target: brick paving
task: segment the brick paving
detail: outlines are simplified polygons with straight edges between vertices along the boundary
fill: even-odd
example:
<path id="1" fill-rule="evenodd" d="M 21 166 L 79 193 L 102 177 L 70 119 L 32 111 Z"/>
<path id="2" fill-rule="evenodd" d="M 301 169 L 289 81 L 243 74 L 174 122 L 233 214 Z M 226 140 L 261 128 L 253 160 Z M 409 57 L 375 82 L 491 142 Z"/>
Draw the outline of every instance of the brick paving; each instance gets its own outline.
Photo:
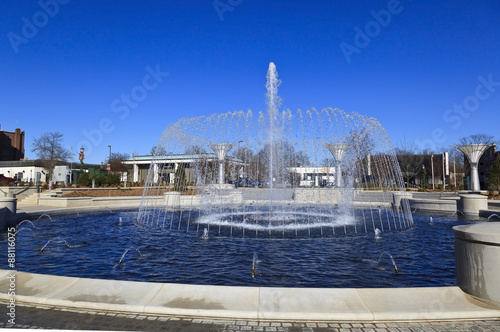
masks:
<path id="1" fill-rule="evenodd" d="M 175 331 L 199 331 L 203 332 L 216 331 L 227 331 L 298 332 L 420 332 L 427 331 L 434 332 L 449 331 L 500 332 L 500 318 L 496 320 L 443 321 L 429 322 L 378 322 L 374 323 L 342 322 L 292 322 L 262 321 L 233 320 L 198 318 L 191 318 L 111 312 L 43 306 L 17 304 L 15 326 L 7 326 L 7 302 L 0 302 L 0 328 L 41 329 L 86 330 L 129 331 L 158 331 L 162 330 Z"/>

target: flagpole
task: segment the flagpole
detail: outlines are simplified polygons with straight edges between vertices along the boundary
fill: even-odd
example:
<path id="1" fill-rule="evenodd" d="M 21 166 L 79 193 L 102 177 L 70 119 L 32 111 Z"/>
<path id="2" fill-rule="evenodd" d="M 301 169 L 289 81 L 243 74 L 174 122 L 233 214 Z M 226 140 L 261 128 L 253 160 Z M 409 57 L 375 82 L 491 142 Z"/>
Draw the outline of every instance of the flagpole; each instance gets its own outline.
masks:
<path id="1" fill-rule="evenodd" d="M 446 177 L 445 170 L 446 172 L 445 167 L 445 153 L 442 153 L 443 175 L 443 191 L 445 191 L 446 187 Z"/>
<path id="2" fill-rule="evenodd" d="M 433 159 L 434 157 L 432 153 L 431 158 L 431 168 L 432 178 L 432 182 L 433 190 L 435 190 L 434 178 L 434 174 Z"/>
<path id="3" fill-rule="evenodd" d="M 456 171 L 456 156 L 454 156 L 454 180 L 455 192 L 457 192 L 457 186 Z"/>

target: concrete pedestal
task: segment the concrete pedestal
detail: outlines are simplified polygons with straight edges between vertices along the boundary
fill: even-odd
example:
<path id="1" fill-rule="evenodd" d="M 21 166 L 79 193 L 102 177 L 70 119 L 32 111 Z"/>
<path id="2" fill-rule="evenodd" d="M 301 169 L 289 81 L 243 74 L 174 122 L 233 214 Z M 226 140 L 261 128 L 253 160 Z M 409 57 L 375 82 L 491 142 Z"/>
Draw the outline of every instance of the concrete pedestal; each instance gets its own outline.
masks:
<path id="1" fill-rule="evenodd" d="M 180 203 L 181 193 L 179 192 L 168 192 L 164 193 L 164 202 L 165 206 L 171 208 L 176 209 L 180 207 Z"/>
<path id="2" fill-rule="evenodd" d="M 494 222 L 486 222 L 470 225 L 452 227 L 455 237 L 455 253 L 457 285 L 465 292 L 486 301 L 495 306 L 500 307 L 500 285 L 499 281 L 500 271 L 500 223 Z"/>
<path id="3" fill-rule="evenodd" d="M 0 229 L 4 229 L 7 225 L 11 225 L 15 224 L 16 220 L 17 200 L 17 198 L 7 197 L 1 197 L 0 200 Z"/>
<path id="4" fill-rule="evenodd" d="M 464 215 L 469 216 L 479 216 L 479 210 L 488 210 L 487 196 L 476 194 L 460 194 L 460 201 L 457 202 L 457 209 L 461 211 Z"/>
<path id="5" fill-rule="evenodd" d="M 401 206 L 401 199 L 405 198 L 407 199 L 411 199 L 413 195 L 411 194 L 413 193 L 403 192 L 394 192 L 393 195 L 393 205 L 394 209 L 399 210 Z"/>

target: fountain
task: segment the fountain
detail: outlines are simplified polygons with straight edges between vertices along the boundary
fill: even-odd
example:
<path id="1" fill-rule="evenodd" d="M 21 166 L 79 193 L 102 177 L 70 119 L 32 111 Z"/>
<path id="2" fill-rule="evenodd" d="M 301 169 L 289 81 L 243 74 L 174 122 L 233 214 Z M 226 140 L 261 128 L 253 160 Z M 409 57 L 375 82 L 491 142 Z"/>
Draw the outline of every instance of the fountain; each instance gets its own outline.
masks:
<path id="1" fill-rule="evenodd" d="M 404 196 L 403 179 L 388 135 L 376 119 L 331 108 L 304 111 L 278 110 L 279 100 L 277 93 L 279 82 L 275 66 L 271 64 L 268 72 L 267 97 L 268 113 L 244 111 L 181 119 L 167 127 L 157 145 L 172 153 L 187 156 L 185 165 L 171 164 L 161 155 L 156 156 L 150 167 L 139 211 L 77 214 L 53 219 L 45 214 L 38 217 L 37 237 L 22 231 L 23 247 L 19 249 L 21 270 L 49 274 L 163 282 L 244 286 L 307 287 L 383 287 L 427 285 L 427 275 L 411 271 L 411 265 L 399 255 L 413 258 L 434 247 L 422 240 L 424 247 L 406 246 L 406 230 L 414 225 L 407 200 L 401 199 L 398 206 L 394 206 L 394 191 Z M 394 257 L 402 267 L 397 281 L 376 267 L 384 254 L 379 256 L 380 249 L 393 252 L 394 247 L 402 247 Z M 248 177 L 253 187 L 237 187 L 232 185 L 243 176 Z M 444 286 L 454 279 L 453 271 L 450 267 L 442 278 Z M 431 232 L 444 232 L 447 222 L 440 222 Z M 448 249 L 443 265 L 448 266 L 454 250 Z M 142 259 L 130 259 L 123 263 L 132 250 Z M 57 266 L 51 263 L 55 259 L 59 262 Z M 100 241 L 104 233 L 107 241 Z"/>
<path id="2" fill-rule="evenodd" d="M 266 93 L 267 114 L 239 111 L 182 119 L 166 128 L 159 141 L 157 151 L 169 151 L 173 154 L 194 156 L 185 166 L 184 177 L 188 180 L 180 193 L 174 193 L 170 184 L 163 179 L 171 177 L 174 167 L 159 155 L 155 155 L 150 167 L 138 216 L 137 223 L 151 229 L 176 229 L 187 234 L 197 234 L 201 224 L 210 233 L 215 229 L 218 236 L 242 236 L 293 238 L 299 237 L 374 234 L 375 229 L 392 232 L 404 230 L 412 226 L 413 222 L 408 203 L 404 198 L 396 208 L 392 205 L 394 192 L 405 195 L 402 177 L 392 145 L 385 130 L 375 118 L 330 108 L 293 112 L 289 110 L 279 111 L 280 99 L 278 92 L 280 81 L 274 64 L 270 63 L 267 75 Z M 236 183 L 245 174 L 258 188 L 236 188 L 230 183 Z M 314 187 L 303 186 L 309 178 L 314 178 Z M 377 190 L 375 196 L 370 193 L 371 188 Z M 185 216 L 177 218 L 175 214 Z"/>
<path id="3" fill-rule="evenodd" d="M 35 295 L 50 296 L 53 304 L 93 308 L 110 307 L 117 311 L 135 311 L 186 316 L 265 320 L 284 319 L 322 321 L 354 318 L 372 322 L 388 317 L 370 307 L 362 311 L 353 311 L 353 303 L 365 304 L 375 299 L 378 307 L 398 308 L 396 319 L 411 317 L 431 320 L 456 318 L 453 314 L 443 317 L 441 312 L 422 315 L 432 302 L 457 311 L 460 318 L 474 317 L 479 306 L 470 305 L 471 299 L 450 287 L 415 292 L 414 287 L 451 286 L 455 280 L 453 239 L 450 230 L 462 217 L 436 217 L 435 227 L 428 227 L 428 216 L 415 215 L 415 225 L 405 197 L 395 207 L 393 192 L 404 194 L 402 178 L 387 134 L 376 119 L 334 109 L 277 112 L 277 90 L 268 89 L 273 97 L 271 116 L 267 119 L 261 112 L 255 119 L 252 112 L 234 112 L 181 120 L 166 129 L 158 145 L 178 154 L 190 153 L 185 166 L 168 164 L 158 155 L 149 170 L 140 210 L 90 213 L 73 216 L 38 218 L 37 237 L 24 232 L 18 234 L 20 246 L 15 248 L 20 280 L 31 284 L 19 297 L 20 301 L 49 300 Z M 231 183 L 243 176 L 251 177 L 256 188 L 235 188 Z M 408 292 L 401 290 L 333 290 L 337 288 L 412 287 Z M 268 75 L 268 86 L 279 86 L 274 64 Z M 186 181 L 185 185 L 171 186 L 180 178 L 171 178 L 174 168 Z M 394 273 L 380 266 L 384 255 L 390 258 Z M 127 253 L 134 249 L 141 259 L 129 259 L 122 265 Z M 3 246 L 7 246 L 7 234 L 1 234 Z M 407 316 L 410 309 L 419 312 L 419 316 Z M 417 298 L 406 307 L 408 295 Z M 50 243 L 63 244 L 44 251 Z M 303 182 L 316 183 L 312 188 Z M 243 143 L 243 154 L 238 144 Z"/>

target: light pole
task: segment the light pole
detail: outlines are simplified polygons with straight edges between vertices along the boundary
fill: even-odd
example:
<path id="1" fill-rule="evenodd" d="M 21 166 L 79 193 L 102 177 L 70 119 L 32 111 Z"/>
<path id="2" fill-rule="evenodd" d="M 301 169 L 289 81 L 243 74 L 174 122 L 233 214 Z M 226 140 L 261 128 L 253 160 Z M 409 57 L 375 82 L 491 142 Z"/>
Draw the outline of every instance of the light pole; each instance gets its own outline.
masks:
<path id="1" fill-rule="evenodd" d="M 71 186 L 72 184 L 72 160 L 71 158 L 70 161 L 70 175 L 69 180 Z M 71 146 L 71 157 L 72 159 L 73 153 L 73 149 Z"/>
<path id="2" fill-rule="evenodd" d="M 107 166 L 107 170 L 110 171 L 111 154 L 111 145 L 108 145 L 109 149 L 109 156 Z"/>
<path id="3" fill-rule="evenodd" d="M 422 185 L 425 192 L 426 189 L 426 176 L 425 165 L 422 165 Z"/>
<path id="4" fill-rule="evenodd" d="M 83 160 L 85 159 L 84 154 L 84 150 L 83 145 L 80 149 L 79 159 L 80 161 L 80 171 L 84 172 L 83 171 L 83 163 L 84 165 Z"/>

